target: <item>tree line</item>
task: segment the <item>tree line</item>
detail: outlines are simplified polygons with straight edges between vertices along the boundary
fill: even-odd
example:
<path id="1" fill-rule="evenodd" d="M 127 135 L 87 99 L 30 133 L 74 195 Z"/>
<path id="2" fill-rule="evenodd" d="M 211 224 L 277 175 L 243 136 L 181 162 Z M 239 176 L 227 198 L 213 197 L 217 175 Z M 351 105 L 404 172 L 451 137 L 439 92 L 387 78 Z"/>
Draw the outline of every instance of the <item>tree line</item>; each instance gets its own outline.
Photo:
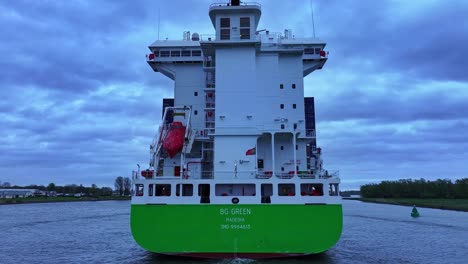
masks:
<path id="1" fill-rule="evenodd" d="M 12 185 L 8 182 L 0 182 L 0 188 L 19 189 L 35 189 L 46 192 L 52 192 L 60 194 L 83 194 L 87 196 L 113 196 L 111 195 L 127 196 L 131 194 L 131 189 L 132 183 L 130 177 L 124 177 L 120 176 L 115 179 L 114 184 L 114 190 L 109 187 L 98 187 L 95 183 L 88 187 L 81 184 L 80 185 L 74 184 L 69 184 L 62 186 L 56 185 L 55 183 L 51 183 L 46 186 L 42 185 L 30 185 L 24 186 Z"/>
<path id="2" fill-rule="evenodd" d="M 98 187 L 95 183 L 88 187 L 81 184 L 80 185 L 76 184 L 69 184 L 61 186 L 54 183 L 51 183 L 46 186 L 42 185 L 36 185 L 18 186 L 16 185 L 7 187 L 10 189 L 35 189 L 46 192 L 53 192 L 59 194 L 79 194 L 77 193 L 83 194 L 87 196 L 111 196 L 113 193 L 113 189 L 109 187 Z"/>
<path id="3" fill-rule="evenodd" d="M 468 178 L 457 179 L 454 183 L 448 179 L 438 179 L 434 181 L 431 181 L 423 179 L 416 180 L 410 179 L 403 179 L 395 181 L 383 181 L 378 184 L 367 184 L 360 187 L 361 196 L 365 198 L 451 198 L 468 199 Z"/>

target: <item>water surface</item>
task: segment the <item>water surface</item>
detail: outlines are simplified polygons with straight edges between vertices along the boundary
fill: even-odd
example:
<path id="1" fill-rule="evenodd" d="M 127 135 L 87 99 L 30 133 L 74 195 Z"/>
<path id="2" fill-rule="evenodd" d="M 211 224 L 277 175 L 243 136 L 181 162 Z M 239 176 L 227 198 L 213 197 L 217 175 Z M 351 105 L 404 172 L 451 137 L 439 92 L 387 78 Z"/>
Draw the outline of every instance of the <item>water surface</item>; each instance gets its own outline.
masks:
<path id="1" fill-rule="evenodd" d="M 161 256 L 147 252 L 139 247 L 132 238 L 129 226 L 130 201 L 81 202 L 65 203 L 7 205 L 0 206 L 0 263 L 165 263 L 178 264 L 199 263 L 203 264 L 220 263 L 347 263 L 465 263 L 468 256 L 468 213 L 424 208 L 418 209 L 422 217 L 414 219 L 410 217 L 411 207 L 366 203 L 346 200 L 343 205 L 344 215 L 344 227 L 341 239 L 336 246 L 325 253 L 315 256 L 302 258 L 271 260 L 203 260 Z"/>

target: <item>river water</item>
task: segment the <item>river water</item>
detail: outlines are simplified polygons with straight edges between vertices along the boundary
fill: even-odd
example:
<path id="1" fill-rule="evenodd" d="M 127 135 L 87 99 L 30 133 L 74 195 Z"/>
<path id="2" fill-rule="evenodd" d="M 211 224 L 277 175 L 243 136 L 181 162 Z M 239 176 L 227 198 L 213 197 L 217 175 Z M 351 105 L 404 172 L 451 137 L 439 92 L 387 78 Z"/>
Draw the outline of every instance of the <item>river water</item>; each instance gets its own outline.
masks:
<path id="1" fill-rule="evenodd" d="M 344 227 L 341 239 L 337 245 L 325 253 L 315 256 L 290 259 L 266 260 L 202 260 L 160 256 L 146 252 L 135 243 L 129 230 L 129 215 L 130 205 L 129 201 L 81 202 L 65 203 L 5 205 L 0 206 L 0 263 L 157 263 L 186 264 L 191 263 L 210 264 L 220 263 L 224 264 L 233 263 L 356 263 L 468 263 L 468 213 L 420 208 L 421 217 L 416 219 L 410 217 L 411 207 L 365 203 L 346 200 L 343 205 L 344 215 Z"/>

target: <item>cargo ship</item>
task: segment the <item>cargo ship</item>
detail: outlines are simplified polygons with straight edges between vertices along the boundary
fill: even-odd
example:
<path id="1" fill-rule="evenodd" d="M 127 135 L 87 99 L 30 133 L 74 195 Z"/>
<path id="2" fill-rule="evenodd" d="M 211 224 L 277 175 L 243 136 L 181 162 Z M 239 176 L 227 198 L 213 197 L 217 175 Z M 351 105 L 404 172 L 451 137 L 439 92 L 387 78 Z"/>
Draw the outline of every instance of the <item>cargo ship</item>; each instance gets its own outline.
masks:
<path id="1" fill-rule="evenodd" d="M 322 159 L 322 150 L 316 143 L 314 97 L 304 97 L 304 77 L 323 67 L 329 54 L 324 50 L 326 43 L 316 38 L 297 38 L 289 28 L 280 33 L 258 28 L 261 12 L 261 4 L 234 1 L 211 4 L 208 13 L 215 31 L 213 35 L 184 32 L 180 40 L 158 40 L 149 46 L 151 53 L 146 55 L 146 61 L 152 69 L 174 81 L 174 98 L 164 98 L 161 122 L 150 145 L 150 157 L 149 166 L 133 171 L 133 191 L 131 205 L 131 231 L 136 242 L 147 251 L 163 254 L 208 258 L 269 258 L 299 256 L 324 252 L 336 244 L 342 232 L 342 205 L 339 190 L 340 179 L 337 171 L 325 170 Z"/>

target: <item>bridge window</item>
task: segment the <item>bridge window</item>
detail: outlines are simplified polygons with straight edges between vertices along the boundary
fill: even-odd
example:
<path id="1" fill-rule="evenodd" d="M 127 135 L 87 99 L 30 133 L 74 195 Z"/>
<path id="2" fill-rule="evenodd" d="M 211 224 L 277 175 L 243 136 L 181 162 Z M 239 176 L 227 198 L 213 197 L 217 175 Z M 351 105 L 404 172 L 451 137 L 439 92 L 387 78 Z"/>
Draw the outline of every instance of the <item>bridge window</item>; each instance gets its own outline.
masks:
<path id="1" fill-rule="evenodd" d="M 148 194 L 149 196 L 153 196 L 154 192 L 154 184 L 149 184 L 148 187 Z"/>
<path id="2" fill-rule="evenodd" d="M 201 50 L 192 50 L 192 56 L 201 56 Z"/>
<path id="3" fill-rule="evenodd" d="M 182 51 L 181 55 L 184 56 L 191 56 L 191 51 L 189 50 L 182 50 Z"/>
<path id="4" fill-rule="evenodd" d="M 305 49 L 304 50 L 304 54 L 314 54 L 314 48 L 307 48 Z"/>
<path id="5" fill-rule="evenodd" d="M 250 17 L 241 17 L 240 20 L 240 39 L 250 39 Z"/>
<path id="6" fill-rule="evenodd" d="M 230 18 L 221 18 L 220 21 L 220 39 L 223 40 L 229 40 L 230 38 Z"/>
<path id="7" fill-rule="evenodd" d="M 164 51 L 160 51 L 160 57 L 169 57 L 170 55 L 170 51 L 166 51 L 168 50 Z"/>
<path id="8" fill-rule="evenodd" d="M 229 28 L 230 26 L 230 18 L 220 18 L 220 27 L 223 28 Z"/>
<path id="9" fill-rule="evenodd" d="M 223 40 L 229 40 L 230 38 L 230 29 L 221 29 L 220 32 L 220 39 Z"/>
<path id="10" fill-rule="evenodd" d="M 240 31 L 240 39 L 250 39 L 250 28 L 241 28 Z"/>
<path id="11" fill-rule="evenodd" d="M 320 54 L 321 48 L 315 48 L 315 54 Z"/>
<path id="12" fill-rule="evenodd" d="M 174 50 L 172 51 L 171 52 L 171 57 L 180 57 L 181 55 L 181 51 L 177 50 L 178 51 Z"/>
<path id="13" fill-rule="evenodd" d="M 250 27 L 250 17 L 241 17 L 240 20 L 240 27 Z"/>

